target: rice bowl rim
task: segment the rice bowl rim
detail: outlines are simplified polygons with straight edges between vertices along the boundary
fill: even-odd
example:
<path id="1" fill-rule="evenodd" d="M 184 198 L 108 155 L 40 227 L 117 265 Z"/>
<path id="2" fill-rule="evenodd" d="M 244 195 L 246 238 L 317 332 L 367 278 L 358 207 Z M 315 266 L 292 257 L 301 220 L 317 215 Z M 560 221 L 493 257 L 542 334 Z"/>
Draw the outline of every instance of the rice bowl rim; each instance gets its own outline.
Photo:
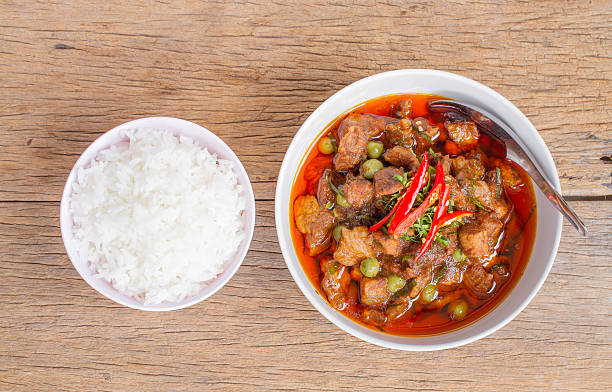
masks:
<path id="1" fill-rule="evenodd" d="M 60 227 L 65 249 L 72 264 L 82 278 L 94 289 L 104 296 L 120 304 L 134 309 L 150 311 L 166 311 L 186 308 L 202 301 L 210 297 L 228 282 L 237 271 L 246 256 L 252 240 L 255 223 L 255 203 L 253 189 L 247 173 L 238 157 L 224 141 L 209 130 L 195 123 L 182 119 L 170 117 L 147 117 L 130 121 L 117 126 L 104 133 L 91 143 L 79 157 L 70 172 L 63 190 L 60 206 Z M 167 302 L 146 305 L 112 287 L 108 281 L 96 275 L 90 266 L 88 260 L 84 260 L 78 253 L 73 230 L 74 224 L 70 207 L 72 186 L 75 181 L 78 170 L 89 166 L 93 159 L 99 156 L 100 152 L 126 139 L 124 134 L 127 129 L 145 128 L 169 131 L 175 136 L 186 136 L 192 138 L 201 148 L 205 148 L 210 154 L 216 154 L 218 158 L 231 161 L 245 200 L 243 216 L 244 237 L 232 259 L 226 262 L 222 273 L 206 283 L 199 292 L 178 302 Z"/>

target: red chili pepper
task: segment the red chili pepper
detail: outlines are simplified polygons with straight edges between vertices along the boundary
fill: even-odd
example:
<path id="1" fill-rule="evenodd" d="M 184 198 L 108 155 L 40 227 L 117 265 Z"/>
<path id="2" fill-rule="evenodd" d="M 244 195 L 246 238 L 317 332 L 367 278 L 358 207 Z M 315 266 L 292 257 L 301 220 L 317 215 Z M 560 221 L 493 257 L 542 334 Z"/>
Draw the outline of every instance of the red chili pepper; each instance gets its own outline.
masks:
<path id="1" fill-rule="evenodd" d="M 438 228 L 442 228 L 451 224 L 461 219 L 462 218 L 473 215 L 473 212 L 467 211 L 454 211 L 443 216 L 438 222 Z"/>
<path id="2" fill-rule="evenodd" d="M 445 226 L 447 226 L 460 219 L 467 216 L 473 215 L 473 213 L 469 211 L 456 211 L 445 215 L 440 219 L 434 221 L 426 238 L 419 252 L 415 258 L 413 263 L 416 263 L 424 254 L 429 248 L 433 242 L 439 229 Z"/>
<path id="3" fill-rule="evenodd" d="M 436 177 L 432 188 L 435 188 L 438 184 L 442 184 L 444 187 L 444 176 L 443 167 L 440 161 L 439 160 L 436 166 Z"/>
<path id="4" fill-rule="evenodd" d="M 392 234 L 397 226 L 409 213 L 419 192 L 428 181 L 429 177 L 428 169 L 429 165 L 428 155 L 425 153 L 419 167 L 412 180 L 412 182 L 403 199 L 397 204 L 400 204 L 395 215 L 390 222 L 389 230 L 389 234 Z"/>
<path id="5" fill-rule="evenodd" d="M 394 239 L 399 239 L 416 221 L 419 217 L 423 215 L 426 210 L 437 201 L 445 186 L 444 181 L 444 176 L 442 164 L 438 161 L 436 169 L 436 175 L 434 183 L 431 190 L 421 205 L 408 214 L 397 226 L 394 231 L 393 234 Z"/>
<path id="6" fill-rule="evenodd" d="M 450 198 L 450 190 L 451 190 L 450 186 L 444 186 L 444 187 L 441 193 L 440 202 L 435 212 L 433 220 L 434 221 L 441 219 L 448 210 Z"/>
<path id="7" fill-rule="evenodd" d="M 408 230 L 416 221 L 419 217 L 423 215 L 425 211 L 437 201 L 440 193 L 441 184 L 439 184 L 434 188 L 432 189 L 426 198 L 420 206 L 415 209 L 403 220 L 398 224 L 393 233 L 393 238 L 397 240 L 404 234 L 408 231 Z"/>
<path id="8" fill-rule="evenodd" d="M 401 201 L 405 195 L 405 191 L 399 196 L 398 200 L 394 206 L 386 216 L 380 221 L 374 225 L 369 228 L 369 231 L 373 232 L 377 230 L 391 217 L 392 217 L 395 212 L 399 207 Z"/>

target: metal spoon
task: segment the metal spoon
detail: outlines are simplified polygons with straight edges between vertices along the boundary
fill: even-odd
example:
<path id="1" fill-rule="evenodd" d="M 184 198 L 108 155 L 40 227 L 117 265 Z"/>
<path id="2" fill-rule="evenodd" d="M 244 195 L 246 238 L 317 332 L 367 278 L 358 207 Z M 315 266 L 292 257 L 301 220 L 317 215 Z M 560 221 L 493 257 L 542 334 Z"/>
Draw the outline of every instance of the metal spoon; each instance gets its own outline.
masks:
<path id="1" fill-rule="evenodd" d="M 532 155 L 526 147 L 526 145 L 509 126 L 499 119 L 482 109 L 477 107 L 449 100 L 437 100 L 429 102 L 429 107 L 430 111 L 443 114 L 449 114 L 449 112 L 459 114 L 476 123 L 480 129 L 493 138 L 501 141 L 505 144 L 506 156 L 518 164 L 526 171 L 548 199 L 570 222 L 583 236 L 587 236 L 588 232 L 583 222 L 571 208 L 559 193 L 555 190 L 538 165 L 536 159 L 532 159 Z"/>

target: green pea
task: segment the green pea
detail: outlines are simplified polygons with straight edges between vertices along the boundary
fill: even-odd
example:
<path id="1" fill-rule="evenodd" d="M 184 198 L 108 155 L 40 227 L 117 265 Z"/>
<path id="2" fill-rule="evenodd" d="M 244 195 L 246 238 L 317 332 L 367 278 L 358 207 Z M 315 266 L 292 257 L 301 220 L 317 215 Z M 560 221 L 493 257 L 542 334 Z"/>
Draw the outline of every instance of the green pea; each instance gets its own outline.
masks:
<path id="1" fill-rule="evenodd" d="M 454 250 L 452 254 L 453 258 L 458 262 L 461 263 L 465 260 L 466 256 L 461 250 L 457 248 L 457 249 Z"/>
<path id="2" fill-rule="evenodd" d="M 421 298 L 427 303 L 431 302 L 436 298 L 438 294 L 437 287 L 435 284 L 428 284 L 423 290 L 421 294 Z"/>
<path id="3" fill-rule="evenodd" d="M 455 300 L 449 304 L 448 309 L 449 316 L 454 320 L 458 321 L 464 319 L 467 315 L 469 310 L 467 302 L 463 300 Z"/>
<path id="4" fill-rule="evenodd" d="M 404 287 L 406 283 L 406 280 L 396 275 L 389 275 L 388 277 L 387 286 L 387 290 L 392 293 L 394 293 L 398 291 Z"/>
<path id="5" fill-rule="evenodd" d="M 370 141 L 367 145 L 367 154 L 369 158 L 379 158 L 382 154 L 384 149 L 384 145 L 380 142 Z"/>
<path id="6" fill-rule="evenodd" d="M 331 138 L 327 136 L 321 138 L 318 143 L 318 148 L 321 153 L 326 154 L 330 154 L 334 153 L 335 148 L 333 142 Z"/>
<path id="7" fill-rule="evenodd" d="M 328 265 L 328 272 L 330 275 L 334 275 L 337 272 L 341 265 L 337 262 L 333 262 Z"/>
<path id="8" fill-rule="evenodd" d="M 340 225 L 336 225 L 333 230 L 333 235 L 334 239 L 338 242 L 342 236 L 342 230 L 345 226 L 346 225 L 338 224 Z"/>
<path id="9" fill-rule="evenodd" d="M 345 197 L 338 193 L 336 196 L 336 203 L 341 206 L 345 208 L 349 208 L 350 206 Z"/>
<path id="10" fill-rule="evenodd" d="M 380 160 L 376 159 L 370 159 L 365 161 L 362 165 L 363 171 L 364 176 L 369 179 L 373 178 L 375 173 L 380 170 L 384 167 L 382 162 Z"/>
<path id="11" fill-rule="evenodd" d="M 364 276 L 369 277 L 374 277 L 378 274 L 380 266 L 379 261 L 375 258 L 365 258 L 367 259 L 362 260 L 360 264 L 360 270 Z"/>

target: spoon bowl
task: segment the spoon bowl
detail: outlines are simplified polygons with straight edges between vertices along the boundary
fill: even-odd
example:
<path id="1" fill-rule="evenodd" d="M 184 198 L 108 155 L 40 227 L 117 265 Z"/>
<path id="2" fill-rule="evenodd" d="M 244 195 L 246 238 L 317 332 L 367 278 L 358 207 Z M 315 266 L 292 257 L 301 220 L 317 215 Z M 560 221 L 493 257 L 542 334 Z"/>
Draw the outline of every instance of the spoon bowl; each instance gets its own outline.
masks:
<path id="1" fill-rule="evenodd" d="M 495 143 L 505 151 L 505 155 L 523 168 L 530 176 L 534 182 L 554 207 L 558 209 L 573 226 L 584 236 L 588 236 L 588 231 L 583 222 L 553 186 L 541 169 L 535 157 L 530 153 L 526 143 L 505 123 L 483 109 L 470 105 L 451 100 L 437 100 L 429 102 L 429 109 L 434 112 L 450 116 L 460 116 L 475 122 L 480 130 L 501 143 Z"/>

